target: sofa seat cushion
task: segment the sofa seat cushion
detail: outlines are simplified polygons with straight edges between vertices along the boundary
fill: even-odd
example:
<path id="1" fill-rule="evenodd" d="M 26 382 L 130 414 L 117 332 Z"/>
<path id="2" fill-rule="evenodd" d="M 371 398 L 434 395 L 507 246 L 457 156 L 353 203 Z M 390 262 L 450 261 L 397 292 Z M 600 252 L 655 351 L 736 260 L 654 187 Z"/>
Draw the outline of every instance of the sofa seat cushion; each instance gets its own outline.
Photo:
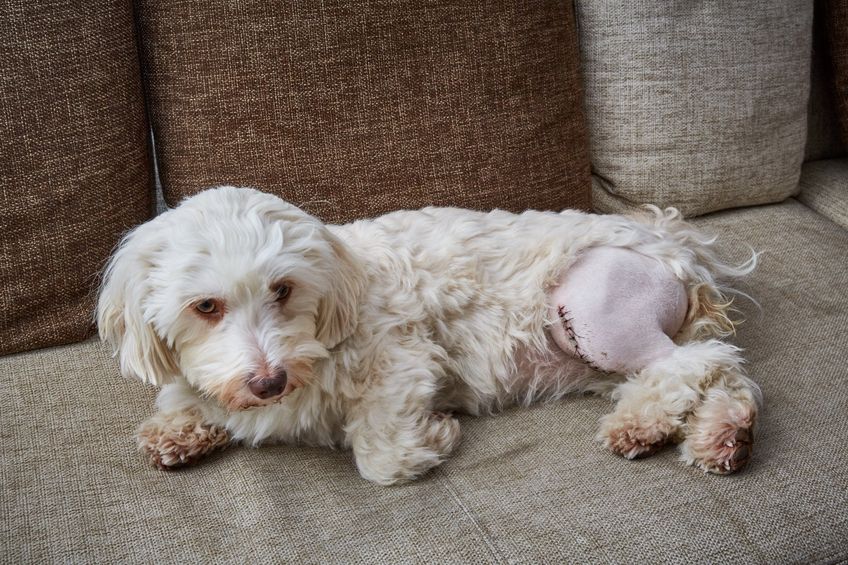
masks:
<path id="1" fill-rule="evenodd" d="M 842 158 L 804 163 L 800 180 L 800 193 L 797 198 L 803 203 L 823 216 L 848 229 L 848 158 Z"/>
<path id="2" fill-rule="evenodd" d="M 746 349 L 750 374 L 762 385 L 766 403 L 752 465 L 740 474 L 726 477 L 708 475 L 680 463 L 673 449 L 633 463 L 603 451 L 593 440 L 599 417 L 611 408 L 606 399 L 585 396 L 485 418 L 463 418 L 464 441 L 456 456 L 415 484 L 391 488 L 380 487 L 359 479 L 349 453 L 297 447 L 232 448 L 193 468 L 171 473 L 151 469 L 133 447 L 132 429 L 151 412 L 155 391 L 137 382 L 123 380 L 104 346 L 96 341 L 0 358 L 0 408 L 4 424 L 0 433 L 0 478 L 2 482 L 0 554 L 11 561 L 53 561 L 148 562 L 155 556 L 171 562 L 535 562 L 833 562 L 847 559 L 848 449 L 845 442 L 848 384 L 846 364 L 848 307 L 838 289 L 848 286 L 845 264 L 848 232 L 792 199 L 782 204 L 720 213 L 697 220 L 699 225 L 720 235 L 728 257 L 744 260 L 750 245 L 763 252 L 759 267 L 742 288 L 759 300 L 761 311 L 740 299 L 746 318 L 736 341 Z"/>

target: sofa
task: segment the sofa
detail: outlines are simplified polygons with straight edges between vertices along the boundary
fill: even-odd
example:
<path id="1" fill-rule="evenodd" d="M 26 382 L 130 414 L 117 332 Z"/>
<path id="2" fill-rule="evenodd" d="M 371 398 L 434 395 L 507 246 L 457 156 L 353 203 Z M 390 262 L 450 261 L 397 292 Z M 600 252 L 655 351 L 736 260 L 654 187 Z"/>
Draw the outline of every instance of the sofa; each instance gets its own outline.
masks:
<path id="1" fill-rule="evenodd" d="M 848 559 L 848 239 L 848 1 L 618 2 L 603 0 L 407 4 L 366 1 L 303 3 L 148 0 L 89 3 L 67 0 L 43 5 L 14 1 L 0 10 L 1 130 L 0 356 L 0 563 L 87 562 L 519 563 L 574 562 L 838 563 Z M 279 194 L 328 222 L 342 222 L 400 208 L 433 204 L 516 210 L 574 208 L 624 214 L 646 203 L 679 207 L 698 228 L 716 235 L 722 255 L 739 263 L 758 251 L 758 268 L 738 285 L 736 307 L 745 319 L 732 341 L 745 350 L 748 374 L 761 385 L 764 399 L 751 463 L 740 473 L 718 477 L 684 465 L 672 446 L 647 459 L 628 461 L 607 452 L 593 439 L 600 417 L 611 409 L 610 399 L 586 395 L 482 417 L 462 416 L 463 442 L 452 458 L 414 483 L 385 488 L 359 478 L 350 453 L 302 446 L 231 447 L 194 466 L 170 473 L 153 468 L 135 448 L 134 429 L 152 412 L 156 388 L 121 377 L 113 354 L 94 334 L 92 311 L 99 271 L 122 233 L 197 190 L 220 183 L 246 184 Z"/>

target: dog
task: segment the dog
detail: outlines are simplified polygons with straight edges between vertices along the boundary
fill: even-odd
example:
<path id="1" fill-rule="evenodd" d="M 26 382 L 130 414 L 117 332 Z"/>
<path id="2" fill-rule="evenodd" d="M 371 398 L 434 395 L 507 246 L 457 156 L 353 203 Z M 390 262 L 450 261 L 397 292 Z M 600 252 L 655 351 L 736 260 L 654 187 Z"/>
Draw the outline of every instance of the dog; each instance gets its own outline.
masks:
<path id="1" fill-rule="evenodd" d="M 114 347 L 123 375 L 160 386 L 156 412 L 137 431 L 138 446 L 158 468 L 174 470 L 234 442 L 255 445 L 272 442 L 350 448 L 361 476 L 384 486 L 414 479 L 443 462 L 461 441 L 457 413 L 479 415 L 577 392 L 608 394 L 616 403 L 614 411 L 601 419 L 598 439 L 606 448 L 629 459 L 649 455 L 667 443 L 679 443 L 682 460 L 709 472 L 724 474 L 739 470 L 751 458 L 754 428 L 761 401 L 759 389 L 744 373 L 739 349 L 723 340 L 734 331 L 727 291 L 719 282 L 743 276 L 755 267 L 756 255 L 737 268 L 721 262 L 713 249 L 714 241 L 687 224 L 676 210 L 651 207 L 638 216 L 596 215 L 575 211 L 508 213 L 439 208 L 397 212 L 340 226 L 326 225 L 290 203 L 253 189 L 226 186 L 205 190 L 125 235 L 104 270 L 96 316 L 100 336 Z"/>

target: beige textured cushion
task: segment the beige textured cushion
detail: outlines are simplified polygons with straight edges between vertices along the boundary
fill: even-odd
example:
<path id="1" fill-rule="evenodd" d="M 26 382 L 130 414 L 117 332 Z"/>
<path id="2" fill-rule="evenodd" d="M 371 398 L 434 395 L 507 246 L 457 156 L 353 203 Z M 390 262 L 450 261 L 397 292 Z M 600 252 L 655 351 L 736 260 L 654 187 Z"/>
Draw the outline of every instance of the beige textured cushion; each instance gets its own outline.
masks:
<path id="1" fill-rule="evenodd" d="M 35 2 L 14 0 L 0 7 L 0 136 L 0 354 L 81 340 L 92 333 L 92 312 L 98 272 L 123 231 L 149 217 L 152 212 L 148 147 L 148 134 L 135 39 L 131 0 Z"/>
<path id="2" fill-rule="evenodd" d="M 336 2 L 144 0 L 137 2 L 143 40 L 144 73 L 165 196 L 170 205 L 212 184 L 250 185 L 281 196 L 329 222 L 342 222 L 395 210 L 435 204 L 487 209 L 498 207 L 510 210 L 588 208 L 590 195 L 589 164 L 582 108 L 576 33 L 571 2 L 500 0 L 482 5 L 475 0 L 445 3 L 375 3 L 369 0 Z"/>
<path id="3" fill-rule="evenodd" d="M 152 411 L 153 391 L 137 382 L 122 380 L 105 347 L 95 342 L 0 358 L 0 454 L 0 562 L 177 562 L 448 563 L 734 563 L 843 562 L 848 559 L 848 447 L 845 442 L 848 384 L 845 362 L 848 351 L 848 305 L 838 289 L 848 286 L 845 264 L 848 232 L 791 199 L 783 204 L 726 212 L 698 220 L 698 224 L 719 234 L 729 257 L 744 259 L 749 244 L 764 252 L 760 266 L 744 287 L 762 303 L 761 312 L 740 300 L 747 317 L 736 342 L 746 349 L 750 374 L 762 384 L 766 405 L 752 465 L 731 478 L 711 476 L 680 464 L 673 449 L 633 463 L 604 452 L 592 439 L 599 417 L 611 407 L 605 399 L 582 397 L 485 418 L 463 418 L 464 440 L 456 456 L 415 484 L 391 488 L 377 487 L 358 478 L 349 453 L 294 447 L 233 448 L 197 467 L 171 474 L 150 469 L 133 447 L 132 429 Z"/>
<path id="4" fill-rule="evenodd" d="M 801 191 L 798 197 L 800 201 L 822 215 L 838 224 L 844 228 L 848 229 L 848 158 L 805 163 L 800 180 Z M 846 250 L 845 262 L 848 266 L 848 250 Z"/>
<path id="5" fill-rule="evenodd" d="M 796 191 L 805 146 L 813 3 L 793 0 L 680 0 L 665 2 L 642 0 L 623 3 L 611 0 L 578 0 L 577 7 L 591 158 L 595 179 L 593 196 L 595 208 L 607 211 L 623 210 L 635 204 L 675 205 L 689 216 L 732 207 L 780 201 Z"/>

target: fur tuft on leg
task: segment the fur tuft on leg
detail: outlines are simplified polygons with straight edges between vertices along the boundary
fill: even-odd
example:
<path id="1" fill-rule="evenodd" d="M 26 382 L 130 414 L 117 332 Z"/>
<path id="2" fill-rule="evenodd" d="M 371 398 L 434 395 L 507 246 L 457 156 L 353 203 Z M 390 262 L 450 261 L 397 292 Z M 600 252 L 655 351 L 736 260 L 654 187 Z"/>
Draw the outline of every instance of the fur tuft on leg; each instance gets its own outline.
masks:
<path id="1" fill-rule="evenodd" d="M 723 338 L 735 335 L 737 326 L 744 320 L 731 318 L 731 314 L 739 311 L 732 308 L 733 298 L 727 298 L 717 287 L 705 282 L 689 286 L 689 306 L 683 328 L 676 338 L 680 341 L 698 340 L 714 337 Z"/>

